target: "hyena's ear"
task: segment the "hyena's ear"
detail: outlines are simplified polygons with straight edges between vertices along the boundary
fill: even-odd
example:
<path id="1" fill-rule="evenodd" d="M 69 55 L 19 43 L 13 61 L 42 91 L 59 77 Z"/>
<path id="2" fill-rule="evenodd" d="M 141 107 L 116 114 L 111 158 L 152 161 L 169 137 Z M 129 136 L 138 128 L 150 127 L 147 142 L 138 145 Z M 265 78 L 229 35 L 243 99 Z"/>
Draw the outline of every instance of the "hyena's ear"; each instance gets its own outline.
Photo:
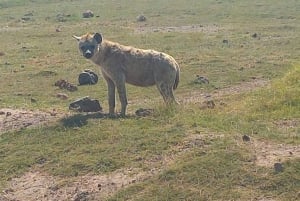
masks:
<path id="1" fill-rule="evenodd" d="M 95 33 L 94 36 L 94 38 L 97 42 L 99 45 L 102 41 L 102 35 L 99 33 Z"/>
<path id="2" fill-rule="evenodd" d="M 72 37 L 76 39 L 77 41 L 81 40 L 81 37 L 80 37 L 73 35 Z"/>

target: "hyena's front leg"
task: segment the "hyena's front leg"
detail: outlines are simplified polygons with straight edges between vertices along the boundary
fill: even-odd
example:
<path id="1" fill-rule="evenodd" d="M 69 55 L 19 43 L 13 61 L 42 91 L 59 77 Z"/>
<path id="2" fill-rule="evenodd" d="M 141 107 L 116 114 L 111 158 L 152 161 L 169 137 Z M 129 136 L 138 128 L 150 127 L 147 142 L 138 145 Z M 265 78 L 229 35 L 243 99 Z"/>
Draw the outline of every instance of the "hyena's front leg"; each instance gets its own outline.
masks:
<path id="1" fill-rule="evenodd" d="M 110 115 L 114 115 L 115 111 L 115 85 L 113 81 L 107 77 L 104 76 L 105 80 L 106 79 L 108 90 L 108 97 L 109 109 L 109 113 Z"/>
<path id="2" fill-rule="evenodd" d="M 119 96 L 119 97 L 121 104 L 121 116 L 124 117 L 125 117 L 126 109 L 128 103 L 127 100 L 126 90 L 125 81 L 126 80 L 125 75 L 120 75 L 116 81 L 116 86 Z"/>

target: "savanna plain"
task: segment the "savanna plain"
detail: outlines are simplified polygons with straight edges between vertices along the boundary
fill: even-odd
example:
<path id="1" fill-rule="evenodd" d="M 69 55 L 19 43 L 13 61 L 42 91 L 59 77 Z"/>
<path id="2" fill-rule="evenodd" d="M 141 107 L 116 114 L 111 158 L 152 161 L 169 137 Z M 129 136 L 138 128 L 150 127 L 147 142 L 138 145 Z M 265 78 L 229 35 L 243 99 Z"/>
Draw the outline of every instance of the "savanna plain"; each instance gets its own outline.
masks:
<path id="1" fill-rule="evenodd" d="M 252 200 L 267 201 L 300 200 L 300 0 L 281 1 L 277 0 L 158 0 L 152 1 L 138 0 L 0 0 L 0 200 L 8 201 L 59 200 L 111 200 Z M 172 55 L 180 65 L 181 71 L 180 82 L 175 94 L 180 106 L 165 106 L 156 87 L 143 88 L 127 85 L 128 111 L 126 118 L 108 118 L 100 113 L 81 113 L 68 110 L 69 103 L 81 97 L 88 96 L 99 100 L 103 108 L 103 113 L 108 113 L 107 88 L 98 67 L 79 55 L 77 43 L 71 35 L 81 35 L 89 32 L 101 32 L 104 38 L 126 45 L 147 49 L 154 49 Z M 77 86 L 78 74 L 85 69 L 91 69 L 99 75 L 99 82 L 95 85 L 78 86 L 78 90 L 72 92 L 55 86 L 55 81 L 63 79 Z M 140 108 L 151 109 L 150 115 L 140 116 L 134 112 Z M 93 11 L 94 17 L 84 19 L 81 14 L 87 10 Z M 142 15 L 146 17 L 145 21 L 137 19 Z M 116 108 L 120 110 L 119 100 Z"/>

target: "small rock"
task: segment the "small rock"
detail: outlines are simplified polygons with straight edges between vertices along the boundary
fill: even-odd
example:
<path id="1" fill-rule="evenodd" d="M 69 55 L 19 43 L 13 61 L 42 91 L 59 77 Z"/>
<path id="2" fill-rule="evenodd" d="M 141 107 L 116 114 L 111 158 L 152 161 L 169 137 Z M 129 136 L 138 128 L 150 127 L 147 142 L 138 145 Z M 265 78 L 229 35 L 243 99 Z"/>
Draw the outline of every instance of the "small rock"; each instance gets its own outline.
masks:
<path id="1" fill-rule="evenodd" d="M 84 192 L 80 192 L 75 195 L 73 201 L 88 201 L 89 199 L 88 198 L 89 192 L 85 191 Z"/>
<path id="2" fill-rule="evenodd" d="M 257 38 L 258 34 L 257 33 L 253 33 L 255 34 L 252 34 L 252 38 Z"/>
<path id="3" fill-rule="evenodd" d="M 93 11 L 89 10 L 86 10 L 86 11 L 82 13 L 82 17 L 85 18 L 89 18 L 94 17 L 94 15 Z"/>
<path id="4" fill-rule="evenodd" d="M 24 14 L 24 16 L 33 16 L 33 12 L 29 12 L 29 13 Z"/>
<path id="5" fill-rule="evenodd" d="M 280 163 L 275 163 L 274 165 L 274 169 L 276 173 L 283 172 L 283 168 L 284 169 L 282 164 Z"/>
<path id="6" fill-rule="evenodd" d="M 69 97 L 67 94 L 63 93 L 57 93 L 56 96 L 58 98 L 64 100 L 68 99 Z"/>
<path id="7" fill-rule="evenodd" d="M 4 52 L 0 52 L 0 56 L 4 56 L 6 54 Z"/>
<path id="8" fill-rule="evenodd" d="M 243 137 L 242 138 L 244 142 L 249 142 L 250 141 L 250 137 L 247 135 L 243 135 Z"/>
<path id="9" fill-rule="evenodd" d="M 144 15 L 141 15 L 137 16 L 137 21 L 139 22 L 143 22 L 147 20 L 145 16 Z"/>
<path id="10" fill-rule="evenodd" d="M 68 14 L 60 13 L 56 15 L 56 20 L 59 22 L 63 22 L 67 21 L 66 17 L 70 17 L 72 15 Z"/>
<path id="11" fill-rule="evenodd" d="M 50 116 L 55 116 L 59 113 L 55 110 L 57 109 L 53 109 L 50 113 Z"/>
<path id="12" fill-rule="evenodd" d="M 208 78 L 198 75 L 196 75 L 196 80 L 195 78 L 194 83 L 199 84 L 209 84 L 209 82 Z"/>
<path id="13" fill-rule="evenodd" d="M 141 108 L 137 110 L 136 110 L 135 114 L 138 116 L 144 117 L 147 116 L 151 115 L 154 111 L 154 109 L 147 109 Z"/>
<path id="14" fill-rule="evenodd" d="M 69 105 L 69 109 L 72 110 L 80 112 L 95 112 L 102 111 L 102 108 L 98 100 L 92 99 L 91 99 L 88 97 L 83 97 L 73 102 Z"/>
<path id="15" fill-rule="evenodd" d="M 29 17 L 22 17 L 21 20 L 26 21 L 28 21 L 32 19 Z"/>
<path id="16" fill-rule="evenodd" d="M 201 108 L 207 108 L 211 109 L 215 108 L 215 104 L 213 100 L 207 100 L 203 102 Z"/>
<path id="17" fill-rule="evenodd" d="M 31 103 L 36 103 L 38 101 L 34 98 L 32 98 L 30 99 Z"/>
<path id="18" fill-rule="evenodd" d="M 229 41 L 225 39 L 222 41 L 224 44 L 228 44 L 229 42 Z"/>

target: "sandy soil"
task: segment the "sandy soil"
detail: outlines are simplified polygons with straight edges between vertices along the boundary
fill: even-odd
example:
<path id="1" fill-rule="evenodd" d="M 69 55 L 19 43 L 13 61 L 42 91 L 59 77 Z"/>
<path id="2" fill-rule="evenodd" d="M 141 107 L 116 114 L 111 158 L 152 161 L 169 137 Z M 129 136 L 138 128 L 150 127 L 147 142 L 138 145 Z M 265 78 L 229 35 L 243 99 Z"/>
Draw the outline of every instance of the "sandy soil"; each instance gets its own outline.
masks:
<path id="1" fill-rule="evenodd" d="M 63 114 L 59 113 L 54 110 L 50 112 L 34 111 L 28 110 L 22 109 L 24 110 L 18 109 L 4 108 L 0 108 L 0 134 L 8 131 L 17 130 L 23 129 L 29 127 L 35 127 L 41 125 L 50 123 L 54 121 L 63 116 Z"/>

